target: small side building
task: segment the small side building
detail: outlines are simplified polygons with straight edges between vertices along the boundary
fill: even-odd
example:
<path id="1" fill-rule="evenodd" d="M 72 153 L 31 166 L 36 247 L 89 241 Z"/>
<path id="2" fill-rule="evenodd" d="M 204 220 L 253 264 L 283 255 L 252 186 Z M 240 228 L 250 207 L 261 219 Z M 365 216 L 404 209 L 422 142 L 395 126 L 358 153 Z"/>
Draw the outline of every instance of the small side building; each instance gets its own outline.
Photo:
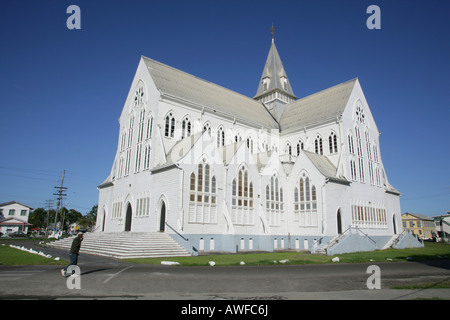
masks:
<path id="1" fill-rule="evenodd" d="M 402 216 L 403 229 L 415 235 L 420 239 L 424 239 L 424 240 L 436 238 L 436 230 L 434 220 L 434 218 L 423 215 L 414 213 L 410 213 L 406 212 Z"/>
<path id="2" fill-rule="evenodd" d="M 437 237 L 438 237 L 437 241 L 448 242 L 450 241 L 450 210 L 449 212 L 448 210 L 446 215 L 436 216 L 433 217 L 436 229 Z"/>
<path id="3" fill-rule="evenodd" d="M 0 232 L 4 235 L 19 231 L 27 233 L 29 226 L 32 226 L 28 222 L 30 211 L 34 209 L 16 201 L 9 201 L 11 202 L 0 203 Z"/>

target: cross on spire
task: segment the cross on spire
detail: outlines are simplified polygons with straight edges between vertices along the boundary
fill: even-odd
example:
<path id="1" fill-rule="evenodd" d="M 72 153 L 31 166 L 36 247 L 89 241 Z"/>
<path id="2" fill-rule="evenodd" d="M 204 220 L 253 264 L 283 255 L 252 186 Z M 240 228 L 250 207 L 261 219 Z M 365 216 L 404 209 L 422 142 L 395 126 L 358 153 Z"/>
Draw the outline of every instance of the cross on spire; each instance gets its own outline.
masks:
<path id="1" fill-rule="evenodd" d="M 273 42 L 274 38 L 274 34 L 275 30 L 273 23 L 272 26 L 270 30 L 271 30 L 272 40 Z"/>

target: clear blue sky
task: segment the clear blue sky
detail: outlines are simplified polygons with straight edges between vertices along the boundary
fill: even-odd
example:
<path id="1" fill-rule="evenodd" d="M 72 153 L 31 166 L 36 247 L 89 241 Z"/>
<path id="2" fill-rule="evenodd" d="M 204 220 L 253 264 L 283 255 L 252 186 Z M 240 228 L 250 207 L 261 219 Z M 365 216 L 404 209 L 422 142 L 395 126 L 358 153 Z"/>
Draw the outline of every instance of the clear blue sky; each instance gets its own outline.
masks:
<path id="1" fill-rule="evenodd" d="M 387 1 L 383 0 L 285 1 L 196 1 L 166 1 L 2 0 L 0 4 L 0 105 L 1 115 L 0 138 L 0 202 L 15 200 L 36 208 L 45 206 L 45 199 L 54 198 L 55 187 L 60 182 L 62 171 L 66 170 L 64 185 L 68 187 L 66 205 L 86 214 L 98 200 L 97 186 L 109 175 L 118 142 L 118 120 L 141 54 L 251 97 L 255 94 L 271 42 L 270 27 L 274 23 L 276 44 L 296 96 L 303 97 L 358 76 L 380 131 L 381 156 L 390 181 L 402 194 L 401 200 L 402 210 L 429 215 L 439 215 L 450 209 L 449 139 L 450 75 L 450 0 Z M 81 8 L 81 30 L 70 30 L 66 28 L 67 8 L 72 3 Z M 381 10 L 381 30 L 369 30 L 366 26 L 367 6 L 377 4 Z"/>

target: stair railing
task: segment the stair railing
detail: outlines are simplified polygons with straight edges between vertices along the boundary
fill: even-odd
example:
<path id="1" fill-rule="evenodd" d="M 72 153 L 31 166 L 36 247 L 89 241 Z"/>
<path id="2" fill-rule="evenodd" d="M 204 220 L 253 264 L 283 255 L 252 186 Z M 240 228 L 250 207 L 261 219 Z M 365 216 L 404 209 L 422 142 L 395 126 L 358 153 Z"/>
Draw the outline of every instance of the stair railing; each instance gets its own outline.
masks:
<path id="1" fill-rule="evenodd" d="M 189 241 L 189 239 L 184 237 L 184 236 L 179 233 L 179 232 L 166 222 L 165 221 L 166 226 L 167 226 L 173 231 L 180 237 L 184 240 L 187 241 Z"/>

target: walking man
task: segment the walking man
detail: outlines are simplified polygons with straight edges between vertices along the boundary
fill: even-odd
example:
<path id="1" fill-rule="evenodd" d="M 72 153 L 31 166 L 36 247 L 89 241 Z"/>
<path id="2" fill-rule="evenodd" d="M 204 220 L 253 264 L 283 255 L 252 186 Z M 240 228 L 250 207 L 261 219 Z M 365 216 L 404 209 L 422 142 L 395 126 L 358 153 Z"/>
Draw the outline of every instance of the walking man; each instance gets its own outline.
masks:
<path id="1" fill-rule="evenodd" d="M 79 232 L 77 236 L 73 241 L 71 246 L 70 253 L 70 260 L 69 265 L 62 269 L 61 268 L 61 272 L 62 276 L 67 276 L 66 272 L 69 266 L 72 265 L 77 265 L 80 247 L 81 247 L 81 243 L 83 240 L 83 233 Z"/>

